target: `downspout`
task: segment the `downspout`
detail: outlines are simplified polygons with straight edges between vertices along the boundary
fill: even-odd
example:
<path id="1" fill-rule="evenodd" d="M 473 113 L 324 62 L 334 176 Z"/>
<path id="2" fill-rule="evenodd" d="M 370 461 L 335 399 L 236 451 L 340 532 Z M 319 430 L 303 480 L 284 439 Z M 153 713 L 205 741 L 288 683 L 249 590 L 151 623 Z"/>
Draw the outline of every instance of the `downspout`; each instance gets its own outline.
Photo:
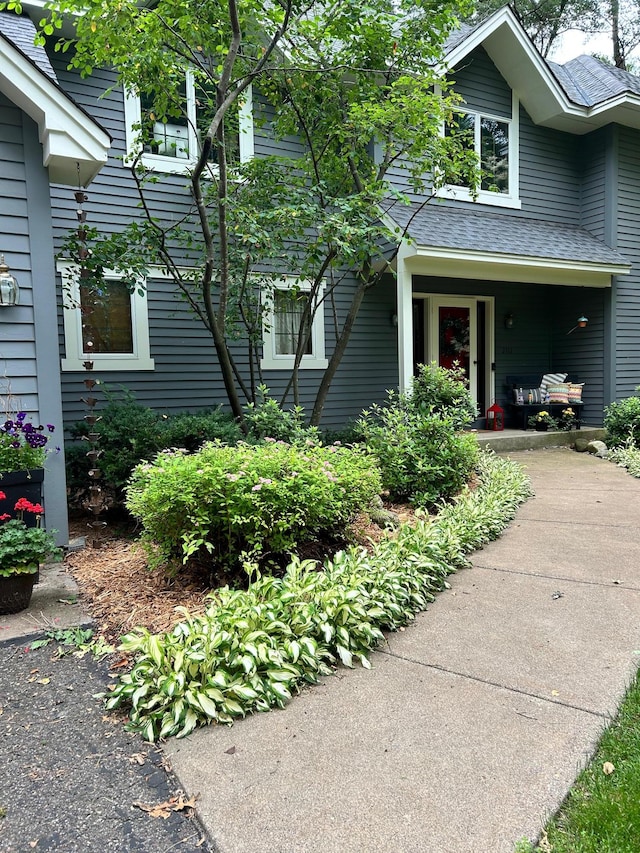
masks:
<path id="1" fill-rule="evenodd" d="M 402 240 L 397 255 L 397 270 L 396 283 L 397 287 L 398 349 L 399 391 L 403 393 L 409 390 L 413 376 L 413 325 L 412 302 L 412 276 L 406 265 L 407 257 L 412 254 L 406 240 Z"/>
<path id="2" fill-rule="evenodd" d="M 608 129 L 608 137 L 606 141 L 604 186 L 605 186 L 604 235 L 606 245 L 616 249 L 618 245 L 618 203 L 619 159 L 619 128 L 612 124 Z M 617 322 L 618 276 L 612 276 L 609 299 L 605 300 L 604 321 L 604 371 L 603 392 L 604 404 L 607 405 L 617 398 L 617 369 L 616 346 Z"/>

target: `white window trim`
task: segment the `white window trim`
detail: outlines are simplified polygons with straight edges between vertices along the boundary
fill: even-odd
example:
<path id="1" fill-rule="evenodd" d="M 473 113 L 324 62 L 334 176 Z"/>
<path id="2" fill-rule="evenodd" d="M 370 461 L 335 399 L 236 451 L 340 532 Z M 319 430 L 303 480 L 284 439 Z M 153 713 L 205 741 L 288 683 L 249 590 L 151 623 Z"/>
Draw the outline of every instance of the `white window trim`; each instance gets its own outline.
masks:
<path id="1" fill-rule="evenodd" d="M 80 282 L 77 263 L 65 260 L 57 260 L 57 271 L 62 275 L 63 312 L 65 347 L 66 356 L 61 359 L 61 371 L 85 371 L 84 362 L 91 360 L 98 369 L 117 371 L 143 371 L 154 370 L 154 362 L 150 354 L 149 328 L 146 289 L 141 293 L 138 288 L 131 294 L 132 329 L 134 350 L 131 354 L 89 353 L 83 352 L 82 329 L 82 316 L 79 308 L 80 300 Z M 122 280 L 122 274 L 106 270 L 104 274 L 105 278 L 113 280 Z M 158 275 L 149 273 L 151 278 L 162 277 L 158 267 Z"/>
<path id="2" fill-rule="evenodd" d="M 261 370 L 293 370 L 295 363 L 295 355 L 280 355 L 275 353 L 274 314 L 273 305 L 265 313 L 263 325 L 263 352 L 261 363 Z M 325 352 L 324 303 L 320 294 L 319 304 L 315 312 L 311 330 L 311 340 L 312 354 L 303 354 L 299 367 L 303 369 L 326 369 L 328 362 Z M 311 283 L 290 277 L 278 283 L 273 289 L 278 290 L 289 290 L 296 288 L 303 292 L 311 292 Z M 325 288 L 324 283 L 321 288 L 321 294 Z"/>
<path id="3" fill-rule="evenodd" d="M 467 187 L 449 185 L 439 188 L 436 192 L 437 197 L 448 199 L 515 209 L 521 209 L 522 203 L 519 197 L 519 100 L 516 94 L 512 90 L 512 114 L 511 118 L 472 108 L 462 107 L 461 112 L 502 122 L 509 124 L 509 194 L 480 190 L 475 198 Z M 480 148 L 480 121 L 475 121 L 475 132 L 474 147 L 478 155 Z M 440 131 L 444 136 L 444 125 Z"/>
<path id="4" fill-rule="evenodd" d="M 142 123 L 141 101 L 139 95 L 129 90 L 124 91 L 124 106 L 126 145 L 127 153 L 126 162 L 131 163 L 139 154 L 139 130 L 134 130 Z M 239 150 L 240 162 L 249 162 L 254 156 L 255 150 L 252 88 L 250 85 L 245 92 L 239 107 Z M 197 157 L 179 158 L 143 152 L 140 159 L 141 164 L 149 171 L 158 171 L 170 174 L 188 174 L 194 167 L 197 161 Z M 186 78 L 188 145 L 189 152 L 197 152 L 196 119 L 196 104 L 193 72 L 187 69 Z M 210 166 L 211 170 L 216 174 L 217 166 Z"/>

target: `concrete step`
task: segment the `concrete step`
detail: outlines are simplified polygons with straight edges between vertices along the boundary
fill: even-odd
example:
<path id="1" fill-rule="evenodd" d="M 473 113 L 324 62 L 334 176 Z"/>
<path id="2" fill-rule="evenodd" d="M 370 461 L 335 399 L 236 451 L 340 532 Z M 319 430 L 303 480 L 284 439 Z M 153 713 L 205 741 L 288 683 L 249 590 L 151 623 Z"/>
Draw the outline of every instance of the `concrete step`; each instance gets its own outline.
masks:
<path id="1" fill-rule="evenodd" d="M 481 447 L 489 447 L 497 453 L 520 450 L 533 450 L 547 447 L 566 446 L 574 445 L 576 439 L 595 440 L 604 440 L 606 431 L 602 427 L 584 426 L 580 430 L 536 432 L 535 430 L 525 430 L 508 429 L 498 432 L 483 430 L 473 430 Z"/>

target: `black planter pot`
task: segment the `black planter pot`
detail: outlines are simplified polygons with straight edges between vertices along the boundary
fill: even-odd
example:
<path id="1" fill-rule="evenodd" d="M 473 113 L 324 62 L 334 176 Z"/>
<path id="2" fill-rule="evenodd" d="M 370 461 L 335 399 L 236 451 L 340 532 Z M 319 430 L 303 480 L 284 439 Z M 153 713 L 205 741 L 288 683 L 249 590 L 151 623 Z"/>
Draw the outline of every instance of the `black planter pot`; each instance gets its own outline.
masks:
<path id="1" fill-rule="evenodd" d="M 536 423 L 535 426 L 535 430 L 538 431 L 544 432 L 548 431 L 548 424 L 546 423 Z"/>
<path id="2" fill-rule="evenodd" d="M 34 584 L 36 580 L 36 573 L 31 574 L 19 574 L 6 577 L 0 577 L 0 615 L 6 615 L 20 612 L 28 607 L 30 602 Z"/>
<path id="3" fill-rule="evenodd" d="M 17 516 L 14 507 L 17 501 L 23 497 L 35 504 L 42 502 L 42 489 L 44 477 L 44 468 L 33 469 L 14 472 L 4 473 L 0 476 L 0 490 L 6 494 L 6 499 L 0 501 L 0 515 L 7 513 L 13 518 Z M 27 527 L 35 527 L 37 519 L 33 513 L 24 513 L 24 521 Z"/>

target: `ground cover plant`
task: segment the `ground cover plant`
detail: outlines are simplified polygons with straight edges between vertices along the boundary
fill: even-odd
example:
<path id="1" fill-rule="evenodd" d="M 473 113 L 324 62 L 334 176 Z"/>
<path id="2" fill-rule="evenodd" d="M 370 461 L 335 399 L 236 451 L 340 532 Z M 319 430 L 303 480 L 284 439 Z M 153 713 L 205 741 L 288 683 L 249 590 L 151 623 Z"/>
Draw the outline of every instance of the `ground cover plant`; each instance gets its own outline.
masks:
<path id="1" fill-rule="evenodd" d="M 107 701 L 108 709 L 124 705 L 130 707 L 130 726 L 149 740 L 175 735 L 185 735 L 201 723 L 229 722 L 248 713 L 284 705 L 303 683 L 312 683 L 336 664 L 369 666 L 369 655 L 382 637 L 382 630 L 397 628 L 409 622 L 445 586 L 448 574 L 467 564 L 467 554 L 497 536 L 513 516 L 518 506 L 530 493 L 529 481 L 516 463 L 484 453 L 479 460 L 479 479 L 474 488 L 467 488 L 435 518 L 424 517 L 381 540 L 369 550 L 358 546 L 338 553 L 320 569 L 314 562 L 293 559 L 282 577 L 256 575 L 246 590 L 221 588 L 212 595 L 204 615 L 194 616 L 183 610 L 183 619 L 170 632 L 155 635 L 139 628 L 123 638 L 122 648 L 135 656 L 131 672 L 122 675 Z"/>
<path id="2" fill-rule="evenodd" d="M 409 501 L 418 506 L 428 507 L 436 505 L 442 498 L 449 498 L 457 494 L 468 480 L 478 460 L 478 446 L 474 434 L 462 432 L 476 417 L 476 408 L 459 368 L 447 369 L 432 365 L 421 365 L 408 395 L 389 392 L 385 406 L 374 405 L 364 413 L 358 422 L 358 428 L 367 445 L 376 456 L 382 472 L 383 485 L 392 501 Z"/>
<path id="3" fill-rule="evenodd" d="M 536 846 L 522 842 L 518 848 L 519 853 L 530 853 L 535 850 L 545 853 L 636 853 L 640 848 L 640 673 L 636 675 L 614 721 L 604 733 L 594 756 L 588 767 L 581 772 L 560 810 L 545 828 L 542 841 Z"/>
<path id="4" fill-rule="evenodd" d="M 632 477 L 640 478 L 640 449 L 632 442 L 628 442 L 627 444 L 613 448 L 610 452 L 608 458 L 621 467 L 625 468 Z"/>
<path id="5" fill-rule="evenodd" d="M 365 449 L 336 446 L 323 447 L 312 443 L 297 447 L 273 439 L 258 446 L 241 442 L 233 447 L 211 442 L 191 455 L 177 450 L 160 453 L 154 461 L 136 467 L 127 489 L 127 508 L 142 524 L 144 542 L 152 565 L 166 564 L 174 570 L 195 555 L 205 556 L 212 566 L 240 566 L 248 560 L 260 560 L 294 550 L 303 538 L 337 535 L 356 514 L 366 508 L 380 493 L 380 476 L 374 460 Z"/>

